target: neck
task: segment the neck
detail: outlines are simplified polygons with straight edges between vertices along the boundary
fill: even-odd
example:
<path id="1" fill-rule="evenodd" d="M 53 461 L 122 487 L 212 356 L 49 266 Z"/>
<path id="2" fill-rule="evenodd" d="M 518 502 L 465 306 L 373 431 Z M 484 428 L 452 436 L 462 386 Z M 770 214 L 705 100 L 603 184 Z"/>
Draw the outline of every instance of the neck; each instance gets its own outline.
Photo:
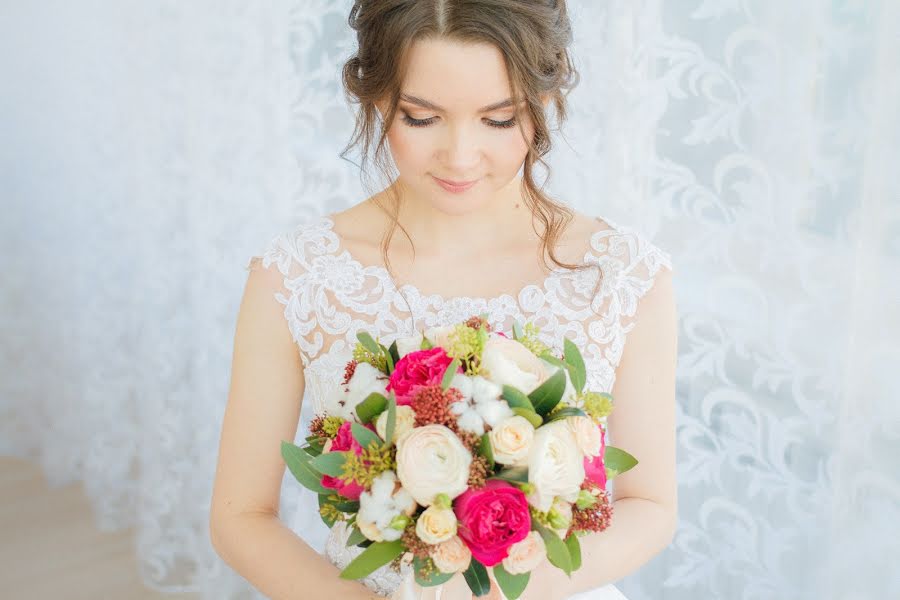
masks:
<path id="1" fill-rule="evenodd" d="M 395 182 L 400 196 L 398 220 L 409 233 L 420 256 L 438 256 L 459 255 L 462 248 L 465 254 L 479 255 L 518 240 L 522 240 L 523 230 L 531 232 L 531 214 L 521 197 L 521 177 L 516 177 L 506 186 L 498 192 L 496 197 L 481 208 L 463 214 L 453 215 L 437 210 L 428 201 L 419 201 L 409 196 L 399 182 Z"/>

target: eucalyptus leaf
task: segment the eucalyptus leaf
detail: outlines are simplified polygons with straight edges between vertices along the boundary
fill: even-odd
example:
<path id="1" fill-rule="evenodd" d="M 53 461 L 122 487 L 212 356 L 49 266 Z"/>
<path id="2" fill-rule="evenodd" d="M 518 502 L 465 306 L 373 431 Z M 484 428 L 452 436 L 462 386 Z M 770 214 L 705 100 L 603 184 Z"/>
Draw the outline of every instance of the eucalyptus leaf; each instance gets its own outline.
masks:
<path id="1" fill-rule="evenodd" d="M 581 552 L 580 543 L 576 535 L 571 534 L 563 541 L 568 548 L 571 560 L 573 573 L 581 567 Z"/>
<path id="2" fill-rule="evenodd" d="M 337 477 L 341 475 L 343 471 L 343 466 L 346 459 L 346 452 L 332 451 L 311 459 L 309 463 L 315 470 L 322 474 L 329 475 L 333 477 Z"/>
<path id="3" fill-rule="evenodd" d="M 568 547 L 566 545 L 555 532 L 545 527 L 533 519 L 532 524 L 534 529 L 538 531 L 544 541 L 549 562 L 562 570 L 569 576 L 572 571 L 572 562 Z"/>
<path id="4" fill-rule="evenodd" d="M 514 414 L 521 416 L 525 418 L 536 428 L 540 427 L 543 423 L 542 417 L 535 412 L 531 410 L 519 407 L 513 407 L 512 410 Z"/>
<path id="5" fill-rule="evenodd" d="M 393 341 L 388 350 L 393 362 L 393 365 L 396 366 L 400 359 L 397 341 Z"/>
<path id="6" fill-rule="evenodd" d="M 545 381 L 528 395 L 534 407 L 535 412 L 541 415 L 549 413 L 560 401 L 565 390 L 566 382 L 565 374 L 563 370 L 559 369 Z"/>
<path id="7" fill-rule="evenodd" d="M 370 334 L 364 331 L 357 332 L 357 338 L 361 344 L 375 356 L 379 355 L 381 352 L 381 348 L 379 344 L 374 340 Z"/>
<path id="8" fill-rule="evenodd" d="M 460 365 L 460 361 L 458 358 L 454 358 L 448 366 L 446 370 L 443 375 L 442 382 L 442 389 L 445 391 L 450 387 L 453 377 L 458 371 Z"/>
<path id="9" fill-rule="evenodd" d="M 502 388 L 502 396 L 511 408 L 523 408 L 534 412 L 534 407 L 526 394 L 517 388 L 508 384 L 504 384 Z"/>
<path id="10" fill-rule="evenodd" d="M 401 540 L 386 542 L 375 542 L 370 545 L 352 561 L 348 565 L 340 574 L 340 578 L 353 580 L 362 578 L 370 574 L 379 568 L 389 563 L 404 552 L 405 548 Z"/>
<path id="11" fill-rule="evenodd" d="M 355 409 L 358 417 L 362 423 L 371 423 L 380 413 L 384 411 L 387 405 L 387 398 L 383 395 L 377 392 L 373 392 L 366 397 Z"/>
<path id="12" fill-rule="evenodd" d="M 637 459 L 633 456 L 625 451 L 613 446 L 606 446 L 604 451 L 603 460 L 604 465 L 607 469 L 607 475 L 609 479 L 629 470 L 638 464 Z M 609 476 L 609 471 L 613 471 L 613 475 Z"/>
<path id="13" fill-rule="evenodd" d="M 523 329 L 521 324 L 518 320 L 514 321 L 512 331 L 513 335 L 513 339 L 517 341 L 521 340 L 524 336 Z"/>
<path id="14" fill-rule="evenodd" d="M 547 422 L 551 422 L 573 416 L 587 416 L 583 410 L 576 407 L 569 407 L 567 406 L 555 411 L 547 417 Z"/>
<path id="15" fill-rule="evenodd" d="M 368 448 L 373 443 L 378 447 L 382 446 L 382 441 L 376 433 L 358 423 L 354 422 L 351 425 L 351 431 L 352 435 L 362 448 Z"/>
<path id="16" fill-rule="evenodd" d="M 511 574 L 506 571 L 501 562 L 493 567 L 493 572 L 499 586 L 505 597 L 509 600 L 516 600 L 522 594 L 526 587 L 530 577 L 530 573 L 516 574 Z"/>
<path id="17" fill-rule="evenodd" d="M 487 595 L 490 591 L 491 583 L 485 566 L 478 561 L 473 557 L 467 570 L 463 574 L 465 579 L 471 590 L 475 596 L 482 596 Z"/>
<path id="18" fill-rule="evenodd" d="M 330 528 L 334 526 L 338 519 L 336 517 L 331 517 L 327 516 L 320 510 L 319 515 L 323 522 Z M 318 499 L 318 504 L 320 508 L 326 505 L 331 504 L 328 500 L 329 494 L 319 494 Z"/>
<path id="19" fill-rule="evenodd" d="M 355 546 L 359 544 L 367 539 L 362 533 L 356 525 L 354 525 L 346 543 L 346 547 L 350 547 Z"/>
<path id="20" fill-rule="evenodd" d="M 586 370 L 583 358 L 576 344 L 567 338 L 564 338 L 564 354 L 566 363 L 571 367 L 570 372 L 572 383 L 578 393 L 582 392 L 586 381 Z"/>
<path id="21" fill-rule="evenodd" d="M 326 493 L 330 490 L 321 485 L 321 474 L 311 467 L 310 463 L 311 457 L 299 447 L 286 441 L 282 441 L 281 448 L 281 453 L 287 467 L 301 485 L 316 493 Z"/>
<path id="22" fill-rule="evenodd" d="M 379 345 L 381 352 L 385 357 L 386 361 L 386 374 L 389 375 L 392 373 L 395 367 L 395 363 L 394 358 L 389 349 L 382 344 Z"/>
<path id="23" fill-rule="evenodd" d="M 489 433 L 484 433 L 480 441 L 479 452 L 488 462 L 489 468 L 493 470 L 495 466 L 495 462 L 492 448 L 490 440 Z"/>
<path id="24" fill-rule="evenodd" d="M 384 442 L 386 446 L 390 446 L 393 442 L 393 436 L 396 425 L 396 397 L 392 391 L 387 403 L 387 420 L 385 428 L 385 440 Z"/>

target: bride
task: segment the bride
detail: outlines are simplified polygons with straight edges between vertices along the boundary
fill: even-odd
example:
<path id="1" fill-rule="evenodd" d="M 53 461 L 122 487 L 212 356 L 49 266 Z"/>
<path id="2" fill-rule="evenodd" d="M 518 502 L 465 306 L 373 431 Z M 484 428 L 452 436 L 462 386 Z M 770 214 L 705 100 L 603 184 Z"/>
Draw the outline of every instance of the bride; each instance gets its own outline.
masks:
<path id="1" fill-rule="evenodd" d="M 533 181 L 533 165 L 550 149 L 546 110 L 551 100 L 560 120 L 565 119 L 565 89 L 578 82 L 566 49 L 571 37 L 564 1 L 356 1 L 349 16 L 360 46 L 343 68 L 343 86 L 360 107 L 353 146 L 362 141 L 364 162 L 373 139 L 377 163 L 387 171 L 385 141 L 397 172 L 389 186 L 344 211 L 312 218 L 274 237 L 258 258 L 253 256 L 237 321 L 229 398 L 223 424 L 210 515 L 210 536 L 218 555 L 266 597 L 278 599 L 323 598 L 472 598 L 471 592 L 460 574 L 438 588 L 418 588 L 409 572 L 383 567 L 362 581 L 341 580 L 337 573 L 362 549 L 345 545 L 346 531 L 340 522 L 317 540 L 316 496 L 285 476 L 280 440 L 303 442 L 311 416 L 324 411 L 331 393 L 340 383 L 358 331 L 365 329 L 386 343 L 430 327 L 455 323 L 475 314 L 486 314 L 495 329 L 509 332 L 514 321 L 536 323 L 545 342 L 556 346 L 564 335 L 576 342 L 586 360 L 589 389 L 611 392 L 616 406 L 608 420 L 609 437 L 638 458 L 639 465 L 614 479 L 612 526 L 582 539 L 582 568 L 569 577 L 546 562 L 533 573 L 523 599 L 624 600 L 613 583 L 636 570 L 670 543 L 676 527 L 675 422 L 676 313 L 670 256 L 635 230 L 604 217 L 578 214 L 546 195 Z M 495 583 L 488 598 L 503 598 Z"/>

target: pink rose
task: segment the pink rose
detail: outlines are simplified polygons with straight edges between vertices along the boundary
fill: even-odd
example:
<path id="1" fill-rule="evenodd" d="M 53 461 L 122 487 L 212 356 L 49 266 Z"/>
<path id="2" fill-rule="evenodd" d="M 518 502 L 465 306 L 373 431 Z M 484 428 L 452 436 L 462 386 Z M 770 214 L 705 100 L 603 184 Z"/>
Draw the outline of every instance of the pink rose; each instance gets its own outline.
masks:
<path id="1" fill-rule="evenodd" d="M 452 360 L 441 347 L 436 347 L 426 350 L 420 350 L 411 352 L 402 357 L 396 364 L 386 389 L 394 392 L 398 405 L 410 405 L 415 392 L 419 387 L 429 385 L 439 385 L 447 368 Z"/>
<path id="2" fill-rule="evenodd" d="M 482 489 L 468 489 L 454 501 L 454 510 L 458 520 L 458 535 L 466 544 L 472 553 L 473 557 L 486 566 L 494 566 L 508 556 L 510 546 L 526 538 L 531 530 L 531 520 L 528 502 L 525 495 L 520 489 L 502 480 L 488 480 Z"/>
<path id="3" fill-rule="evenodd" d="M 605 431 L 601 425 L 597 425 L 600 430 L 600 450 L 599 455 L 593 458 L 585 457 L 584 462 L 585 478 L 595 483 L 602 488 L 606 488 L 607 479 L 604 461 L 605 443 Z"/>
<path id="4" fill-rule="evenodd" d="M 352 500 L 359 500 L 361 493 L 366 489 L 355 482 L 349 483 L 345 482 L 339 478 L 327 475 L 323 475 L 321 482 L 322 486 L 327 488 L 336 490 L 339 495 Z M 330 451 L 352 451 L 357 455 L 361 454 L 362 448 L 352 435 L 351 428 L 351 422 L 347 421 L 342 424 L 330 447 Z M 373 431 L 374 427 L 370 424 L 364 426 Z"/>

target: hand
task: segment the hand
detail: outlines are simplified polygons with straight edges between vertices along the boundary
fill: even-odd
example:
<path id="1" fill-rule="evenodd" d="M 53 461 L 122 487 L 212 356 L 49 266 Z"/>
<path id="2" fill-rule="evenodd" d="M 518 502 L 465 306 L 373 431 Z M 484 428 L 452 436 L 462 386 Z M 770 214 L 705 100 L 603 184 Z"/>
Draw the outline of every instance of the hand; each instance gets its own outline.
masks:
<path id="1" fill-rule="evenodd" d="M 571 581 L 565 573 L 545 560 L 537 568 L 532 571 L 526 589 L 518 600 L 567 600 L 572 594 Z"/>

